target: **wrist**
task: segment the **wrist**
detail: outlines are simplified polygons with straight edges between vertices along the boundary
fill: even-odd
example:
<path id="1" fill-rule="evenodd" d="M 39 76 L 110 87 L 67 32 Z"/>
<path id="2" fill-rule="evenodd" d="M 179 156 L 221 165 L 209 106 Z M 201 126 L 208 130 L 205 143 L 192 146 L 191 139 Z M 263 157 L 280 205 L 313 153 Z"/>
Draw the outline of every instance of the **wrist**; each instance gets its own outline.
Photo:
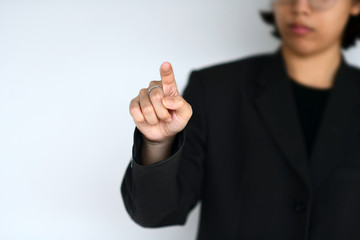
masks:
<path id="1" fill-rule="evenodd" d="M 171 145 L 174 141 L 176 137 L 176 135 L 171 136 L 167 137 L 160 141 L 155 141 L 147 139 L 145 136 L 142 136 L 143 142 L 146 145 L 153 147 L 162 148 Z"/>

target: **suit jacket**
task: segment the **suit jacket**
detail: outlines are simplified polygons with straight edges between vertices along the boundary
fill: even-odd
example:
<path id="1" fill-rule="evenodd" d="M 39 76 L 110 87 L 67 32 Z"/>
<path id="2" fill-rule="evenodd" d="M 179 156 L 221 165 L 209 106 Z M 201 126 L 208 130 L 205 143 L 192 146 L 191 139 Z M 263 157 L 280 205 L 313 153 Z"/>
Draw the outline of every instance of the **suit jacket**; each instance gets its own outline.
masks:
<path id="1" fill-rule="evenodd" d="M 135 129 L 132 161 L 127 168 L 121 187 L 121 193 L 128 213 L 135 222 L 144 227 L 157 227 L 185 224 L 188 214 L 198 202 L 202 202 L 197 240 L 242 239 L 310 240 L 360 239 L 360 70 L 346 62 L 343 55 L 320 122 L 311 157 L 307 157 L 304 139 L 292 90 L 282 54 L 279 47 L 275 52 L 254 55 L 235 61 L 192 72 L 183 96 L 192 105 L 193 115 L 185 129 L 177 135 L 172 155 L 168 159 L 149 166 L 143 166 L 139 164 L 141 141 L 141 133 Z"/>

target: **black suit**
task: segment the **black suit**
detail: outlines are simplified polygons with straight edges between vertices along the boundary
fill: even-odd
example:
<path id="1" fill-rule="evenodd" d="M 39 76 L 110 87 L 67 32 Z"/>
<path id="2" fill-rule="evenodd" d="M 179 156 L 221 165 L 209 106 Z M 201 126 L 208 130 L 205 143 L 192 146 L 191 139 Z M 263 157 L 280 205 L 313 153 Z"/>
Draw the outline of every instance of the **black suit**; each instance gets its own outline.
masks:
<path id="1" fill-rule="evenodd" d="M 142 166 L 138 163 L 141 143 L 141 134 L 136 128 L 134 137 L 133 160 L 127 169 L 122 183 L 121 192 L 127 210 L 134 221 L 145 227 L 156 227 L 180 224 L 184 224 L 189 212 L 200 199 L 202 204 L 197 240 L 259 239 L 294 240 L 302 239 L 327 240 L 343 239 L 350 240 L 360 239 L 360 70 L 348 64 L 342 54 L 342 61 L 335 78 L 335 82 L 328 98 L 310 159 L 307 158 L 303 134 L 300 125 L 293 94 L 280 49 L 275 52 L 255 55 L 236 61 L 193 72 L 182 96 L 193 106 L 193 116 L 184 131 L 178 134 L 173 154 L 170 158 L 150 166 Z"/>

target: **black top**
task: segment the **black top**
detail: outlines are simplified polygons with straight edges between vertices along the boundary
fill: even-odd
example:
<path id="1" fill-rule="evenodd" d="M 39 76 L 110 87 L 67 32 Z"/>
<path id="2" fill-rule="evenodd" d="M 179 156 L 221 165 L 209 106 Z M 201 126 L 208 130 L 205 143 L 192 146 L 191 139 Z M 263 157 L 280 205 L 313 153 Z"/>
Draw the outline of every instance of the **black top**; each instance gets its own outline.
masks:
<path id="1" fill-rule="evenodd" d="M 322 117 L 328 95 L 331 89 L 322 89 L 310 87 L 304 85 L 297 82 L 290 78 L 293 87 L 295 99 L 297 105 L 300 121 L 302 126 L 303 134 L 305 139 L 307 151 L 308 156 L 310 156 L 320 121 Z"/>

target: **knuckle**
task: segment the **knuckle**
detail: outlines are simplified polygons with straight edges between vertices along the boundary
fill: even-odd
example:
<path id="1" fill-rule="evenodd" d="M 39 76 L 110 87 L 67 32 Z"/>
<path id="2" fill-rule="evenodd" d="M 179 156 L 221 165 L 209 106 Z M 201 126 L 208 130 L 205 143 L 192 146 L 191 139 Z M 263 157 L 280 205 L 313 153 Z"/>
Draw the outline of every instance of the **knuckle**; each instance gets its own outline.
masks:
<path id="1" fill-rule="evenodd" d="M 139 91 L 139 95 L 146 94 L 148 90 L 147 88 L 143 88 Z"/>
<path id="2" fill-rule="evenodd" d="M 150 82 L 149 86 L 159 85 L 159 82 L 161 81 L 156 81 L 154 80 Z"/>
<path id="3" fill-rule="evenodd" d="M 130 105 L 136 104 L 138 102 L 139 98 L 137 97 L 133 98 L 130 102 Z"/>
<path id="4" fill-rule="evenodd" d="M 137 116 L 133 116 L 134 121 L 140 123 L 144 122 L 145 120 L 143 116 L 141 115 L 135 115 Z"/>
<path id="5" fill-rule="evenodd" d="M 135 122 L 143 122 L 144 120 L 144 118 L 138 106 L 130 106 L 130 109 L 129 110 L 132 117 Z"/>
<path id="6" fill-rule="evenodd" d="M 148 118 L 150 119 L 146 119 L 147 123 L 151 125 L 155 125 L 158 124 L 158 120 L 155 118 Z"/>
<path id="7" fill-rule="evenodd" d="M 135 106 L 130 105 L 129 110 L 130 114 L 133 116 L 135 116 L 138 111 L 138 108 Z"/>
<path id="8" fill-rule="evenodd" d="M 159 90 L 161 89 L 155 89 L 151 92 L 151 96 L 150 97 L 152 101 L 161 101 L 161 100 L 163 97 L 162 91 Z"/>
<path id="9" fill-rule="evenodd" d="M 130 113 L 136 110 L 137 107 L 138 109 L 138 102 L 136 98 L 134 99 L 132 99 L 129 105 L 129 109 Z"/>
<path id="10" fill-rule="evenodd" d="M 142 107 L 142 111 L 147 114 L 150 113 L 152 113 L 154 110 L 152 105 L 150 104 L 144 104 Z"/>

